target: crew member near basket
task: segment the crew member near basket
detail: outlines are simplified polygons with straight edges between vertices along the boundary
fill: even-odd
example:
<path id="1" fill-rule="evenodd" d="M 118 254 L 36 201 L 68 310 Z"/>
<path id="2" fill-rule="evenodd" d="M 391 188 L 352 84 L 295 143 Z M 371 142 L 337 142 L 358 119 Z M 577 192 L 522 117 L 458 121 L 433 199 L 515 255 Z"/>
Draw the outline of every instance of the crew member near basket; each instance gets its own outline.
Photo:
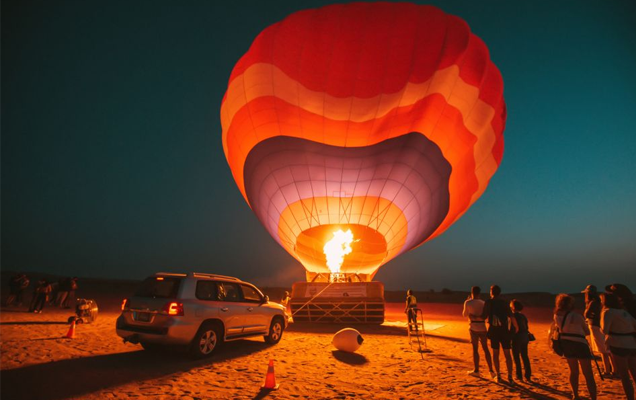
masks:
<path id="1" fill-rule="evenodd" d="M 417 305 L 417 300 L 413 293 L 411 289 L 407 290 L 405 312 L 408 317 L 408 322 L 410 326 L 417 328 L 417 317 L 416 313 Z"/>

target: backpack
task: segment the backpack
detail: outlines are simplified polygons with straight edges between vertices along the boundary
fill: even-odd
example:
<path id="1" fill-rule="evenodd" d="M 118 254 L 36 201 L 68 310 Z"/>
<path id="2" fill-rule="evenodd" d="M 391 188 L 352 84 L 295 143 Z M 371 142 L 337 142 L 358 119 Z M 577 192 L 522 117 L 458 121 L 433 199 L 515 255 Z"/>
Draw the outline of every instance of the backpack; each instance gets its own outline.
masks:
<path id="1" fill-rule="evenodd" d="M 549 335 L 550 341 L 550 346 L 555 353 L 560 356 L 564 355 L 561 339 L 561 333 L 566 319 L 570 312 L 568 311 L 564 315 L 560 328 L 554 320 L 550 329 Z"/>

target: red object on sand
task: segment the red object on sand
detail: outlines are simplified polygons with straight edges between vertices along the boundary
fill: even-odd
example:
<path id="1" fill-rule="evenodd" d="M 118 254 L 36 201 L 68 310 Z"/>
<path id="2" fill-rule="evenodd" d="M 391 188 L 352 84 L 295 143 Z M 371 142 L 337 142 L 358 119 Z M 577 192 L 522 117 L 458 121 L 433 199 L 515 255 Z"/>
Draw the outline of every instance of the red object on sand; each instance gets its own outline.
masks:
<path id="1" fill-rule="evenodd" d="M 73 321 L 66 335 L 66 338 L 73 339 L 75 338 L 75 325 L 76 325 L 75 321 Z"/>
<path id="2" fill-rule="evenodd" d="M 260 388 L 270 390 L 276 390 L 280 387 L 276 383 L 274 369 L 274 364 L 273 359 L 270 359 L 266 376 L 264 385 Z"/>

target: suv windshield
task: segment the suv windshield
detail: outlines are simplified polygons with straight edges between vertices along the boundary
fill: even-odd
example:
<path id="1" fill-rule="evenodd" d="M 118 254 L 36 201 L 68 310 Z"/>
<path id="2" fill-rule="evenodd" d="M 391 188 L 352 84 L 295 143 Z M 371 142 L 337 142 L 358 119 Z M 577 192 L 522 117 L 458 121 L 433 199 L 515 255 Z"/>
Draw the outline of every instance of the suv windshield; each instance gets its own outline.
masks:
<path id="1" fill-rule="evenodd" d="M 136 297 L 167 298 L 176 298 L 179 288 L 181 282 L 181 278 L 175 277 L 158 277 L 147 277 L 135 294 Z"/>

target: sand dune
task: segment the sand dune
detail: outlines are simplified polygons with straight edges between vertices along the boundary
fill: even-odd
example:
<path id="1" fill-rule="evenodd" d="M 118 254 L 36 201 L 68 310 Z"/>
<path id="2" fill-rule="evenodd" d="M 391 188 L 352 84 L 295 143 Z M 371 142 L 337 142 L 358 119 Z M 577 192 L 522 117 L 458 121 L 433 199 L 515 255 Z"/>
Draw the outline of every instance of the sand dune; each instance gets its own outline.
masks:
<path id="1" fill-rule="evenodd" d="M 520 383 L 514 386 L 495 383 L 486 377 L 480 378 L 468 377 L 466 372 L 473 367 L 466 323 L 458 315 L 461 305 L 425 305 L 425 318 L 431 329 L 427 338 L 427 346 L 432 352 L 421 355 L 409 346 L 404 327 L 396 322 L 402 319 L 401 304 L 388 306 L 387 318 L 394 321 L 384 326 L 358 326 L 366 340 L 356 354 L 337 352 L 330 344 L 332 336 L 341 326 L 292 325 L 278 345 L 270 346 L 257 339 L 227 343 L 212 359 L 193 361 L 179 353 L 148 353 L 136 345 L 122 343 L 114 331 L 116 312 L 102 313 L 94 324 L 78 325 L 75 339 L 66 339 L 68 311 L 46 309 L 44 314 L 31 314 L 10 309 L 1 313 L 1 367 L 2 399 L 206 399 L 344 399 L 348 398 L 379 399 L 570 399 L 566 362 L 550 352 L 545 337 L 550 316 L 550 309 L 529 309 L 531 328 L 539 340 L 529 346 L 536 384 Z M 598 380 L 600 399 L 623 399 L 619 381 L 603 381 Z M 276 378 L 281 389 L 270 393 L 260 391 L 270 358 L 275 361 Z M 583 384 L 581 395 L 587 394 Z"/>

